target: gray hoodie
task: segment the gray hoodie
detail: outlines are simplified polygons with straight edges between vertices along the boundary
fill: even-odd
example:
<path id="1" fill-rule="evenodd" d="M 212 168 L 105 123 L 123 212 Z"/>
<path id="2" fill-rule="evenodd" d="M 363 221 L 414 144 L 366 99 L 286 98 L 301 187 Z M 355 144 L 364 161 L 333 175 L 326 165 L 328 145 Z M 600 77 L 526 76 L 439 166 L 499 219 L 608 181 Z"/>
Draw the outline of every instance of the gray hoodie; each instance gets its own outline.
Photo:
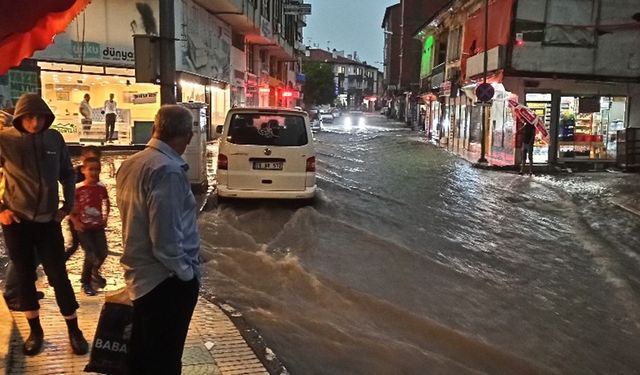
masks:
<path id="1" fill-rule="evenodd" d="M 55 117 L 45 102 L 37 94 L 25 94 L 19 99 L 14 113 L 13 128 L 6 128 L 0 131 L 0 162 L 4 170 L 0 186 L 1 209 L 10 209 L 23 219 L 38 222 L 50 222 L 59 208 L 58 181 L 62 184 L 64 196 L 63 208 L 68 214 L 73 208 L 75 188 L 75 175 L 66 144 L 61 134 L 55 130 L 49 129 Z M 27 114 L 40 114 L 46 118 L 44 129 L 35 134 L 28 133 L 22 126 L 21 118 Z"/>

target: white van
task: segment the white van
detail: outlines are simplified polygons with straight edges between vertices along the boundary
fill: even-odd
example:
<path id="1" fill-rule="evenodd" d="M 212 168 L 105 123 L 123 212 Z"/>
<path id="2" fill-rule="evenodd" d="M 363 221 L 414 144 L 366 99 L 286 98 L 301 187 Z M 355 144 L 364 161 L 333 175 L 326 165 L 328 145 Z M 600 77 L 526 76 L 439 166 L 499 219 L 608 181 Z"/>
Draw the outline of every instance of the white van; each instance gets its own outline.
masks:
<path id="1" fill-rule="evenodd" d="M 304 111 L 278 108 L 234 108 L 228 112 L 224 126 L 219 126 L 215 131 L 221 134 L 217 167 L 217 192 L 219 197 L 228 198 L 265 198 L 288 199 L 308 199 L 314 197 L 316 189 L 315 166 L 316 158 L 309 118 Z"/>

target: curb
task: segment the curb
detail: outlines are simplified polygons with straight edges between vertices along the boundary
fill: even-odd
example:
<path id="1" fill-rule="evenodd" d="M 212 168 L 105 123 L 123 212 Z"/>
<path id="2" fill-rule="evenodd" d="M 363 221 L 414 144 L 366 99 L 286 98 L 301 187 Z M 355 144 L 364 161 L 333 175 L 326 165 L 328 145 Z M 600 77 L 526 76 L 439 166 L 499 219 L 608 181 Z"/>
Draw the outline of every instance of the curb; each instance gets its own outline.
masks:
<path id="1" fill-rule="evenodd" d="M 15 325 L 13 317 L 8 307 L 4 298 L 0 296 L 0 338 L 6 338 L 6 340 L 0 340 L 0 375 L 6 375 L 10 362 L 10 351 L 11 339 Z"/>

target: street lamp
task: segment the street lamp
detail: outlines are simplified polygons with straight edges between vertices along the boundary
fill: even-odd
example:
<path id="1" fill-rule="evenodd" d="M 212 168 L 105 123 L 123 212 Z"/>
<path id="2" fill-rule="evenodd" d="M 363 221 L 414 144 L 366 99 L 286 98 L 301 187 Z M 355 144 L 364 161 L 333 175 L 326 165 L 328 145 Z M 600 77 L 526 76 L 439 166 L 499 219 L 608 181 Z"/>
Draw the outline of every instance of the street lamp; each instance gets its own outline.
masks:
<path id="1" fill-rule="evenodd" d="M 483 76 L 483 83 L 487 83 L 488 56 L 488 35 L 489 9 L 488 11 L 489 4 L 489 0 L 484 0 L 485 5 L 484 22 L 484 37 Z M 483 103 L 482 108 L 481 140 L 481 154 L 478 163 L 487 163 L 486 155 L 486 103 Z"/>

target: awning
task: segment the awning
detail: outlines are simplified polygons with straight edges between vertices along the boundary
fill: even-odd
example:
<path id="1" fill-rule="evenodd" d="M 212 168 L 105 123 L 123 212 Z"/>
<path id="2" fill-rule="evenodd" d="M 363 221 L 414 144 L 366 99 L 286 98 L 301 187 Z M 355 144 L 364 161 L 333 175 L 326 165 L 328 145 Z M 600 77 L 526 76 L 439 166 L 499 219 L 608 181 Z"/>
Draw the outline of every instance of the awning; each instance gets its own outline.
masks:
<path id="1" fill-rule="evenodd" d="M 91 0 L 27 0 L 15 1 L 4 3 L 0 13 L 0 57 L 0 75 L 4 74 L 12 67 L 19 66 L 23 59 L 30 57 L 35 51 L 44 49 L 53 42 L 53 37 L 58 33 L 63 32 L 71 21 L 89 4 Z"/>

